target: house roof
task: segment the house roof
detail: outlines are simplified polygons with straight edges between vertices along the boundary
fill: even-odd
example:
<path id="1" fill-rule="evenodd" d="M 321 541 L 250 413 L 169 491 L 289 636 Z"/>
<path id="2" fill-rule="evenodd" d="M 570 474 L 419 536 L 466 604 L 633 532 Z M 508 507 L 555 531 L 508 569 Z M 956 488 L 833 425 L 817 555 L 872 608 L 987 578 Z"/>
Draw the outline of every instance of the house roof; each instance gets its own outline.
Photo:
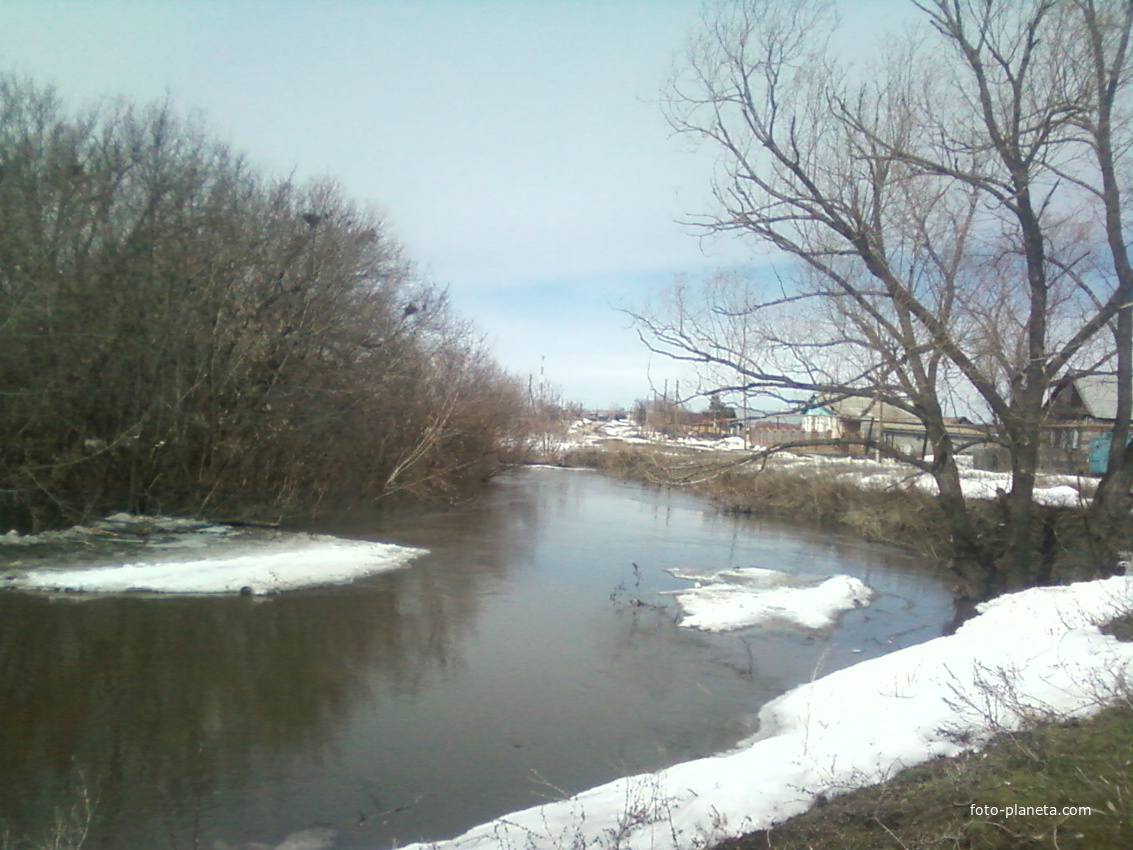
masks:
<path id="1" fill-rule="evenodd" d="M 1115 419 L 1116 415 L 1118 384 L 1116 377 L 1111 375 L 1084 375 L 1075 379 L 1075 386 L 1088 413 L 1095 418 L 1102 419 Z"/>
<path id="2" fill-rule="evenodd" d="M 1094 419 L 1111 420 L 1116 419 L 1116 413 L 1118 382 L 1115 375 L 1110 374 L 1083 374 L 1070 377 L 1066 383 L 1055 391 L 1054 398 L 1056 398 L 1069 387 L 1073 387 L 1082 406 L 1083 412 Z"/>
<path id="3" fill-rule="evenodd" d="M 868 419 L 887 422 L 914 422 L 919 420 L 913 415 L 884 402 L 864 397 L 848 397 L 839 399 L 823 398 L 816 399 L 812 406 L 805 413 L 826 414 L 849 419 Z"/>

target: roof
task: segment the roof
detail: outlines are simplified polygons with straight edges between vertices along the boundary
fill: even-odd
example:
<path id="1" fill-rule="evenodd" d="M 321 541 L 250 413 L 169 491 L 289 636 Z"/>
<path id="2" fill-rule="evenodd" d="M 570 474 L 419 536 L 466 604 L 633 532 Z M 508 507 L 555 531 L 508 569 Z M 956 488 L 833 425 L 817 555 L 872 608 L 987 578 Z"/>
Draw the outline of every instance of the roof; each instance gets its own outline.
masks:
<path id="1" fill-rule="evenodd" d="M 1108 375 L 1083 375 L 1074 379 L 1074 384 L 1088 414 L 1099 419 L 1114 419 L 1116 415 L 1118 386 L 1116 376 Z"/>
<path id="2" fill-rule="evenodd" d="M 868 419 L 887 422 L 913 422 L 918 421 L 914 415 L 884 402 L 865 397 L 847 397 L 843 398 L 818 398 L 805 412 L 811 414 L 826 414 L 849 419 Z"/>
<path id="3" fill-rule="evenodd" d="M 1081 374 L 1068 377 L 1066 382 L 1055 390 L 1052 399 L 1052 403 L 1069 387 L 1074 388 L 1084 414 L 1092 418 L 1102 420 L 1112 420 L 1116 418 L 1118 382 L 1114 374 Z"/>

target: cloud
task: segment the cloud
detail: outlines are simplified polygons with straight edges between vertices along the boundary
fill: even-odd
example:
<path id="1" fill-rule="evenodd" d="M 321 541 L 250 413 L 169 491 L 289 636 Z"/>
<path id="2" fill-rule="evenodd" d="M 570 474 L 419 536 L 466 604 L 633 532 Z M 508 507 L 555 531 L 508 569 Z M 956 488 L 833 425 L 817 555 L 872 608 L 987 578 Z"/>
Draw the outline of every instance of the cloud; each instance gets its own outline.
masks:
<path id="1" fill-rule="evenodd" d="M 679 272 L 727 262 L 742 252 L 717 245 L 711 258 L 679 220 L 709 208 L 710 160 L 690 154 L 671 138 L 656 99 L 668 77 L 671 59 L 696 23 L 700 0 L 525 2 L 386 1 L 199 4 L 178 0 L 156 4 L 17 2 L 6 3 L 0 58 L 43 81 L 56 83 L 70 101 L 118 95 L 142 102 L 167 97 L 182 111 L 197 111 L 254 164 L 275 174 L 336 178 L 351 197 L 378 205 L 412 258 L 434 280 L 450 287 L 455 303 L 497 342 L 496 355 L 512 371 L 526 371 L 548 353 L 579 381 L 602 381 L 605 389 L 591 392 L 567 379 L 573 394 L 599 398 L 647 385 L 647 358 L 609 305 L 624 293 L 635 298 Z M 618 367 L 590 352 L 597 346 L 624 359 Z M 637 374 L 617 391 L 612 375 Z M 500 290 L 525 303 L 494 300 Z"/>

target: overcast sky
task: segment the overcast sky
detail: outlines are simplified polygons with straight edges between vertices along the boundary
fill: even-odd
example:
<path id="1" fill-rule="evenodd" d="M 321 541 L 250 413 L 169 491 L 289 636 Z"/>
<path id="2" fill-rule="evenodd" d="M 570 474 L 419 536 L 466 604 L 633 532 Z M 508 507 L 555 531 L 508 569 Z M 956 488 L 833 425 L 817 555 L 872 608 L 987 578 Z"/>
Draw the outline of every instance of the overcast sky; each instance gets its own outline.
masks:
<path id="1" fill-rule="evenodd" d="M 430 278 L 448 287 L 459 313 L 474 321 L 504 368 L 522 376 L 541 374 L 569 399 L 591 406 L 627 405 L 680 376 L 673 363 L 648 355 L 616 306 L 638 306 L 682 273 L 696 274 L 745 261 L 746 249 L 738 244 L 703 243 L 678 221 L 709 209 L 710 159 L 672 136 L 656 103 L 674 60 L 699 22 L 701 0 L 151 0 L 147 2 L 0 0 L 0 68 L 53 84 L 74 105 L 119 95 L 140 103 L 168 97 L 181 112 L 201 111 L 214 132 L 268 172 L 337 178 L 353 198 L 380 206 L 410 255 Z M 882 0 L 849 0 L 860 12 L 892 5 Z"/>

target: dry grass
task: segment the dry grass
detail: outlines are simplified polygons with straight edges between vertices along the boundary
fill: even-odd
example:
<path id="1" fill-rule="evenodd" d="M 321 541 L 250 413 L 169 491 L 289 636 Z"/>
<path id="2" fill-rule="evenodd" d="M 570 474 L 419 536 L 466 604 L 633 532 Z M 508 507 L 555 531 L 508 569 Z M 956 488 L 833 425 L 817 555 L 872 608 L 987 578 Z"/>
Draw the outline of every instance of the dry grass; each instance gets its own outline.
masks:
<path id="1" fill-rule="evenodd" d="M 867 540 L 903 546 L 933 558 L 946 559 L 949 554 L 948 532 L 934 497 L 912 488 L 865 490 L 827 468 L 820 471 L 737 466 L 736 460 L 683 449 L 608 445 L 574 451 L 564 458 L 565 465 L 594 467 L 616 476 L 663 486 L 681 486 L 707 498 L 724 511 L 782 518 L 846 532 Z"/>
<path id="2" fill-rule="evenodd" d="M 1127 850 L 1133 833 L 1133 702 L 1126 701 L 1089 720 L 1065 722 L 1001 736 L 981 752 L 950 759 L 940 759 L 906 771 L 887 783 L 838 797 L 780 825 L 720 844 L 718 850 L 956 850 Z M 1055 807 L 1056 813 L 1006 815 L 1006 807 Z M 1090 814 L 1069 814 L 1063 808 L 1089 806 Z"/>
<path id="3" fill-rule="evenodd" d="M 681 448 L 611 444 L 573 451 L 562 459 L 565 465 L 594 467 L 616 476 L 662 486 L 680 486 L 707 498 L 724 511 L 781 518 L 849 534 L 870 541 L 897 545 L 947 565 L 952 555 L 949 529 L 935 497 L 913 486 L 899 484 L 885 488 L 862 487 L 841 472 L 859 470 L 851 464 L 826 463 L 819 467 L 775 465 L 774 458 L 764 466 L 759 461 Z M 1035 507 L 1042 534 L 1036 541 L 1035 558 L 1044 561 L 1050 581 L 1057 583 L 1097 577 L 1097 564 L 1104 559 L 1090 533 L 1087 514 L 1078 509 Z M 1003 507 L 994 501 L 972 500 L 967 506 L 981 545 L 993 560 L 1005 548 Z"/>
<path id="4" fill-rule="evenodd" d="M 817 524 L 851 533 L 864 539 L 915 547 L 919 551 L 935 557 L 945 557 L 947 553 L 947 532 L 935 500 L 930 496 L 916 490 L 872 490 L 859 488 L 853 482 L 817 473 L 766 469 L 757 473 L 729 472 L 695 485 L 694 489 L 726 510 L 744 513 L 778 516 Z"/>

